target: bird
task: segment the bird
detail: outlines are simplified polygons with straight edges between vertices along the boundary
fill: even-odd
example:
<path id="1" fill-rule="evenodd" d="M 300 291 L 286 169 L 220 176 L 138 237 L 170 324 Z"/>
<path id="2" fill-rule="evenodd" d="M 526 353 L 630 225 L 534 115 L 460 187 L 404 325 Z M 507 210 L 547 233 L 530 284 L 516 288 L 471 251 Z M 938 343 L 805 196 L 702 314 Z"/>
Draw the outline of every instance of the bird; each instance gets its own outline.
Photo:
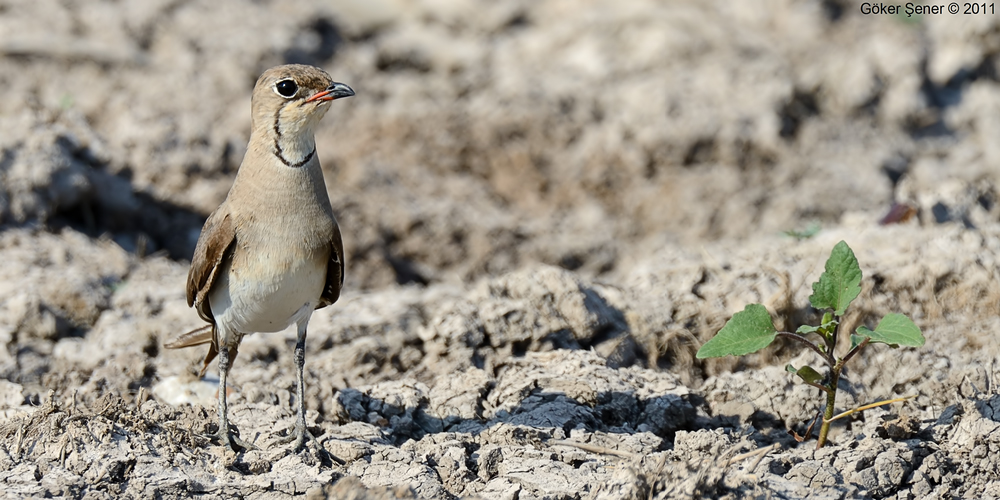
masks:
<path id="1" fill-rule="evenodd" d="M 207 218 L 197 242 L 186 282 L 186 301 L 207 324 L 164 344 L 171 349 L 210 344 L 198 377 L 203 377 L 212 359 L 219 356 L 218 431 L 210 436 L 233 451 L 257 449 L 228 424 L 227 379 L 242 339 L 246 334 L 281 331 L 294 324 L 298 332 L 293 356 L 297 375 L 297 418 L 292 432 L 279 443 L 295 442 L 294 450 L 302 450 L 308 439 L 316 440 L 306 428 L 304 365 L 308 323 L 314 311 L 337 302 L 344 285 L 345 257 L 341 232 L 332 208 L 316 150 L 315 130 L 334 100 L 356 95 L 347 84 L 335 82 L 325 70 L 312 66 L 291 64 L 269 68 L 256 80 L 251 99 L 251 131 L 247 150 L 225 201 Z"/>

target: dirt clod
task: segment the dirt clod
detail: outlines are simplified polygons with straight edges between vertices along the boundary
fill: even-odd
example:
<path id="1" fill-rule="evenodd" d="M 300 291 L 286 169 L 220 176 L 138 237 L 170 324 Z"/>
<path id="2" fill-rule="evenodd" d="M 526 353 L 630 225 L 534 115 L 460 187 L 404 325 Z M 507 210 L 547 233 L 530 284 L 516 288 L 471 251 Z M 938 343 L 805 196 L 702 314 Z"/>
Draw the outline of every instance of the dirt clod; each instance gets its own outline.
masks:
<path id="1" fill-rule="evenodd" d="M 996 74 L 999 16 L 868 16 L 842 2 L 787 0 L 731 3 L 585 0 L 252 2 L 233 0 L 74 2 L 0 2 L 0 338 L 0 481 L 4 497 L 143 498 L 486 498 L 988 498 L 1000 496 L 997 376 L 1000 231 L 1000 88 Z M 324 449 L 295 452 L 277 442 L 291 430 L 295 412 L 294 331 L 246 337 L 230 377 L 230 419 L 257 451 L 233 453 L 211 443 L 218 378 L 195 379 L 204 352 L 164 350 L 163 342 L 202 323 L 183 296 L 187 265 L 204 219 L 225 197 L 247 147 L 250 91 L 261 70 L 290 61 L 320 65 L 359 93 L 332 108 L 317 134 L 317 150 L 345 241 L 348 277 L 342 299 L 312 316 L 306 352 L 306 423 Z M 748 303 L 763 303 L 783 331 L 819 319 L 807 300 L 832 246 L 843 239 L 854 249 L 866 278 L 843 328 L 869 326 L 891 311 L 911 316 L 928 340 L 919 350 L 873 346 L 850 363 L 841 382 L 840 410 L 902 396 L 916 397 L 836 421 L 827 447 L 818 451 L 809 428 L 821 409 L 818 390 L 794 383 L 784 364 L 819 366 L 817 357 L 785 342 L 747 357 L 696 360 L 696 350 Z"/>

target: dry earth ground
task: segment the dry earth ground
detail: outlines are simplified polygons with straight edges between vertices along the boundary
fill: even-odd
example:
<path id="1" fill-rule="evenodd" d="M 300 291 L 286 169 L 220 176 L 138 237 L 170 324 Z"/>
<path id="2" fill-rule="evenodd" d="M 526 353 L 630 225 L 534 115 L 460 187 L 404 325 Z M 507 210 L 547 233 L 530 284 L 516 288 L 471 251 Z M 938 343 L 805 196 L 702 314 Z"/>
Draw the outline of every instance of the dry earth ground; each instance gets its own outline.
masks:
<path id="1" fill-rule="evenodd" d="M 854 498 L 1000 498 L 1000 392 L 997 387 L 1000 226 L 1000 17 L 993 15 L 863 16 L 856 1 L 822 1 L 386 0 L 302 2 L 215 0 L 0 0 L 0 468 L 3 496 L 127 497 L 378 498 Z M 339 303 L 313 316 L 307 352 L 308 420 L 329 455 L 295 454 L 275 443 L 293 422 L 292 332 L 247 337 L 229 386 L 233 422 L 262 450 L 229 454 L 203 437 L 214 427 L 215 379 L 195 380 L 201 352 L 163 350 L 163 342 L 200 323 L 182 295 L 188 260 L 204 217 L 223 200 L 241 160 L 249 129 L 249 91 L 261 70 L 287 61 L 320 65 L 359 92 L 330 111 L 316 140 L 348 252 L 348 289 Z M 812 359 L 783 344 L 746 358 L 696 361 L 693 352 L 748 302 L 763 302 L 786 330 L 816 317 L 806 299 L 829 251 L 842 238 L 856 251 L 865 275 L 860 302 L 847 322 L 870 325 L 889 311 L 912 316 L 928 338 L 926 347 L 896 351 L 875 346 L 852 363 L 842 407 L 912 393 L 916 399 L 866 413 L 833 429 L 833 445 L 818 451 L 791 438 L 819 409 L 816 390 L 792 382 L 783 365 Z M 901 224 L 878 224 L 896 202 L 913 208 L 914 216 Z M 802 241 L 781 234 L 813 225 L 821 230 Z"/>

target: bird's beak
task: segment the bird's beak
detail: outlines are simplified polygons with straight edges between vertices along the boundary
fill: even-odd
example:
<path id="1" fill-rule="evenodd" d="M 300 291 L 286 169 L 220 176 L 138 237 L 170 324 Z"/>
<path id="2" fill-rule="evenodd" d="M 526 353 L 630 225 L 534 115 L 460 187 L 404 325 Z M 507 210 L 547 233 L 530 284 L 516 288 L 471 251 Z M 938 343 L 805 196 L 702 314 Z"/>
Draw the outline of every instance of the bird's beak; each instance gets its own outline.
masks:
<path id="1" fill-rule="evenodd" d="M 306 102 L 319 101 L 328 101 L 340 98 L 354 96 L 355 92 L 347 85 L 342 83 L 334 82 L 325 89 L 306 99 Z"/>

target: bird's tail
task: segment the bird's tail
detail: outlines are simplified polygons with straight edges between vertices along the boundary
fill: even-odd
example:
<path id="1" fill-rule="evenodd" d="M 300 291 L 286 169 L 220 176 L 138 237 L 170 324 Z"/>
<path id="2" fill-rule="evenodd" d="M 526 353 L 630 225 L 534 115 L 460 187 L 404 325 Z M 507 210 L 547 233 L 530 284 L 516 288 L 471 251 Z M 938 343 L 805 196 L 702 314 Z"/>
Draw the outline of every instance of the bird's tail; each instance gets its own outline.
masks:
<path id="1" fill-rule="evenodd" d="M 218 353 L 218 349 L 215 340 L 215 324 L 209 324 L 187 332 L 164 344 L 164 347 L 171 349 L 176 349 L 206 344 L 210 344 L 209 350 L 203 362 L 203 365 L 199 373 L 199 378 L 204 377 L 207 370 L 208 366 Z M 235 358 L 235 353 L 231 352 L 231 358 Z"/>
<path id="2" fill-rule="evenodd" d="M 164 344 L 164 348 L 175 349 L 200 345 L 212 342 L 214 338 L 212 324 L 208 324 L 185 333 Z"/>

